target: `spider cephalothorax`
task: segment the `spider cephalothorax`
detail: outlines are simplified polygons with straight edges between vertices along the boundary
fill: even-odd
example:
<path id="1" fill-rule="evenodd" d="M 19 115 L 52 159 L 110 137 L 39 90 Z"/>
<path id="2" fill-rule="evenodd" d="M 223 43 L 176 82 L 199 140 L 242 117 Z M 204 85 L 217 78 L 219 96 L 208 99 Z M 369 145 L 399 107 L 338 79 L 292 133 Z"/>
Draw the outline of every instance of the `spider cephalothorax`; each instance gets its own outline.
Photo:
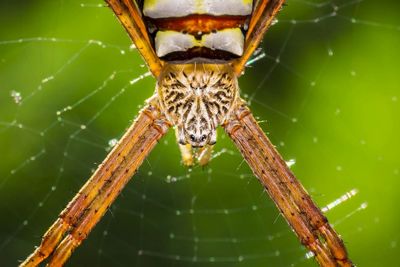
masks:
<path id="1" fill-rule="evenodd" d="M 218 65 L 214 64 L 196 63 L 198 64 L 173 64 L 167 65 L 157 84 L 157 90 L 160 100 L 160 105 L 169 120 L 176 128 L 179 143 L 183 145 L 188 143 L 193 147 L 202 147 L 208 144 L 213 145 L 216 141 L 216 128 L 220 125 L 227 119 L 235 101 L 238 95 L 238 91 L 237 78 L 233 73 L 229 65 L 225 64 Z"/>

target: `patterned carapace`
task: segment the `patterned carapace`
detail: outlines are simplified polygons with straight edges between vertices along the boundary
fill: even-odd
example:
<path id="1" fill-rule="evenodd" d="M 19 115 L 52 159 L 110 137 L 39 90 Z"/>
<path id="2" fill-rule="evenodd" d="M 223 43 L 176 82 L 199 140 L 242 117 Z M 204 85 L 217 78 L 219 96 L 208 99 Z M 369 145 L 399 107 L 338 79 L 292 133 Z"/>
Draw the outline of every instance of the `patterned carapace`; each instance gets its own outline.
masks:
<path id="1" fill-rule="evenodd" d="M 202 64 L 169 65 L 160 78 L 157 87 L 160 100 L 160 104 L 169 120 L 176 126 L 178 142 L 183 145 L 188 142 L 194 147 L 202 147 L 208 144 L 213 145 L 217 141 L 216 128 L 224 122 L 229 114 L 236 99 L 238 89 L 237 80 L 230 68 L 225 65 L 219 65 L 200 63 Z"/>

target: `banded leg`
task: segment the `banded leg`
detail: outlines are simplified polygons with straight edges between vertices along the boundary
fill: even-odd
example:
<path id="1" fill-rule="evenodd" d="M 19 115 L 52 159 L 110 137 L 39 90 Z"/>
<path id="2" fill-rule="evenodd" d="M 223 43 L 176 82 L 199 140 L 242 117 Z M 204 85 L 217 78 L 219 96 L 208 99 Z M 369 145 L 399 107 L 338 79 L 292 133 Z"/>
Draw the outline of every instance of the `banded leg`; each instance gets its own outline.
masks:
<path id="1" fill-rule="evenodd" d="M 263 185 L 287 221 L 300 239 L 301 243 L 314 253 L 316 259 L 321 266 L 354 266 L 348 257 L 347 252 L 341 239 L 329 224 L 327 220 L 320 210 L 313 202 L 310 197 L 302 186 L 295 178 L 282 158 L 258 125 L 256 121 L 247 107 L 243 105 L 238 105 L 232 119 L 225 125 L 225 129 L 237 146 L 257 177 Z"/>
<path id="2" fill-rule="evenodd" d="M 243 55 L 232 63 L 232 66 L 234 71 L 238 77 L 243 73 L 246 63 L 259 45 L 263 38 L 265 33 L 275 17 L 278 12 L 281 8 L 285 1 L 286 0 L 259 0 L 256 4 L 249 26 L 245 41 L 245 49 Z"/>
<path id="3" fill-rule="evenodd" d="M 137 48 L 147 64 L 150 70 L 155 77 L 159 77 L 162 71 L 163 63 L 157 56 L 155 52 L 152 47 L 145 25 L 142 19 L 142 14 L 137 5 L 135 0 L 105 0 L 109 6 L 113 11 L 121 23 L 124 27 Z"/>
<path id="4" fill-rule="evenodd" d="M 155 144 L 157 140 L 163 136 L 169 126 L 165 121 L 160 113 L 157 106 L 150 103 L 147 107 L 143 109 L 134 123 L 114 148 L 92 176 L 68 205 L 65 210 L 61 212 L 58 219 L 49 229 L 44 236 L 40 246 L 19 266 L 37 266 L 51 254 L 64 236 L 69 231 L 74 231 L 77 225 L 90 222 L 92 228 L 101 216 L 136 170 Z M 96 210 L 96 215 L 95 219 L 90 213 Z"/>

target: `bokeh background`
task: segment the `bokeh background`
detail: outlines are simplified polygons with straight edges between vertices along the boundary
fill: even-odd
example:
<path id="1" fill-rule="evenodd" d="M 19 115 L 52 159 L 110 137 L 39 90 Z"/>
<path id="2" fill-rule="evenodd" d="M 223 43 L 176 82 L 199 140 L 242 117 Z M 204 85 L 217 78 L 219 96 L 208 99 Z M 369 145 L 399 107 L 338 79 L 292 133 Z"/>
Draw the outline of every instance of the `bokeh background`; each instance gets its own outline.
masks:
<path id="1" fill-rule="evenodd" d="M 327 216 L 341 234 L 355 263 L 359 266 L 399 266 L 399 195 L 400 161 L 399 157 L 400 75 L 400 22 L 398 1 L 287 0 L 287 5 L 279 15 L 279 21 L 269 31 L 258 54 L 261 59 L 251 64 L 240 81 L 242 93 L 249 101 L 261 124 L 285 159 L 295 162 L 292 169 L 319 205 L 323 207 L 352 190 L 356 195 L 327 212 Z M 0 8 L 0 266 L 15 266 L 39 244 L 41 236 L 106 155 L 108 150 L 129 125 L 142 104 L 153 93 L 155 80 L 149 76 L 142 60 L 112 13 L 100 0 L 45 0 L 29 1 L 1 0 Z M 161 142 L 85 242 L 75 251 L 67 266 L 317 266 L 313 259 L 306 259 L 304 250 L 230 141 L 220 132 L 215 157 L 207 168 L 183 168 L 172 132 Z"/>

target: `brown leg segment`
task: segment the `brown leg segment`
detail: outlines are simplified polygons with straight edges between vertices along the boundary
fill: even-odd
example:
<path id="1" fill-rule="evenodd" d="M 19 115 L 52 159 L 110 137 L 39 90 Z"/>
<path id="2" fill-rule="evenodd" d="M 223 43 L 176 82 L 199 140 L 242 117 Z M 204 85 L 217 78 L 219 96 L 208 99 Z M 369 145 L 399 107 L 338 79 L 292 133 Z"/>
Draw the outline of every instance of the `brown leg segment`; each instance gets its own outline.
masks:
<path id="1" fill-rule="evenodd" d="M 78 240 L 83 240 L 83 236 L 86 237 L 90 230 L 98 221 L 131 177 L 154 146 L 159 138 L 165 134 L 169 126 L 161 115 L 157 107 L 150 105 L 143 109 L 138 117 L 125 134 L 92 176 L 60 215 L 58 220 L 51 226 L 44 236 L 41 245 L 19 266 L 37 266 L 51 254 L 64 236 L 67 231 L 72 231 L 68 238 L 74 233 L 81 232 L 81 230 L 75 230 L 83 225 L 87 225 Z"/>
<path id="2" fill-rule="evenodd" d="M 157 56 L 153 49 L 147 32 L 146 27 L 142 19 L 141 11 L 137 7 L 135 0 L 105 0 L 105 1 L 113 11 L 121 23 L 124 27 L 137 48 L 147 64 L 150 70 L 155 77 L 159 77 L 162 71 L 163 63 Z"/>
<path id="3" fill-rule="evenodd" d="M 235 143 L 250 166 L 255 174 L 263 185 L 301 241 L 309 250 L 313 252 L 317 260 L 321 266 L 354 266 L 348 256 L 342 240 L 332 228 L 325 217 L 317 206 L 316 206 L 300 183 L 293 175 L 285 162 L 258 125 L 248 108 L 244 105 L 238 105 L 232 118 L 225 126 L 226 131 Z"/>
<path id="4" fill-rule="evenodd" d="M 266 32 L 273 21 L 276 15 L 281 8 L 285 1 L 286 0 L 258 0 L 253 12 L 248 31 L 246 36 L 245 45 L 245 49 L 243 55 L 232 63 L 232 67 L 237 76 L 241 76 L 244 70 L 246 64 L 249 59 L 261 42 Z"/>

